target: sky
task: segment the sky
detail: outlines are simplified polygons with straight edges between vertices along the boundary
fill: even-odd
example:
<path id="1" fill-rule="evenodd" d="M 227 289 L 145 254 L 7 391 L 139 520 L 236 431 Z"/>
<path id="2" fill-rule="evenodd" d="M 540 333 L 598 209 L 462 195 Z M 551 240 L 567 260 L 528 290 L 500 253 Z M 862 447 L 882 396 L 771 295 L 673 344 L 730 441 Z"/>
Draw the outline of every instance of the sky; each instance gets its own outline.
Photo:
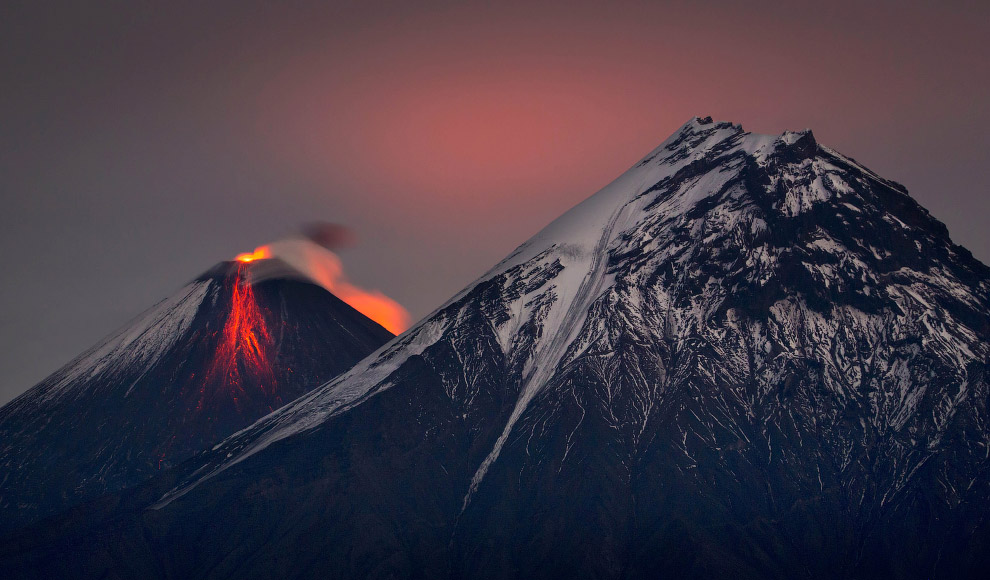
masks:
<path id="1" fill-rule="evenodd" d="M 899 183 L 948 226 L 953 239 L 989 263 L 990 92 L 990 3 L 980 2 L 472 2 L 99 1 L 6 0 L 0 9 L 0 402 L 6 402 L 215 263 L 285 236 L 313 219 L 344 224 L 355 233 L 356 243 L 339 253 L 349 281 L 398 300 L 417 321 L 557 216 L 611 181 L 693 116 L 711 116 L 763 134 L 812 128 L 819 140 Z"/>

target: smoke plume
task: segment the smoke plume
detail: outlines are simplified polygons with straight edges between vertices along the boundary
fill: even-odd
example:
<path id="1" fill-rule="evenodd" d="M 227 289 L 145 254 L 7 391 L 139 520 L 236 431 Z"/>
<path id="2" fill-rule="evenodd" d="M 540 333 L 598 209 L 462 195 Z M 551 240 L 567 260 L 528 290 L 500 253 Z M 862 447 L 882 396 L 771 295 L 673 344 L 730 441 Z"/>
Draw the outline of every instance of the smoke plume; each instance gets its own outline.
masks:
<path id="1" fill-rule="evenodd" d="M 302 236 L 283 239 L 258 248 L 252 254 L 241 254 L 236 259 L 246 262 L 253 262 L 251 272 L 251 283 L 256 284 L 267 279 L 290 277 L 303 279 L 320 285 L 357 310 L 394 334 L 399 334 L 408 328 L 410 322 L 408 312 L 397 302 L 377 290 L 367 290 L 353 284 L 347 279 L 341 260 L 330 248 L 338 248 L 353 242 L 354 237 L 346 227 L 328 223 L 314 223 L 303 227 Z"/>

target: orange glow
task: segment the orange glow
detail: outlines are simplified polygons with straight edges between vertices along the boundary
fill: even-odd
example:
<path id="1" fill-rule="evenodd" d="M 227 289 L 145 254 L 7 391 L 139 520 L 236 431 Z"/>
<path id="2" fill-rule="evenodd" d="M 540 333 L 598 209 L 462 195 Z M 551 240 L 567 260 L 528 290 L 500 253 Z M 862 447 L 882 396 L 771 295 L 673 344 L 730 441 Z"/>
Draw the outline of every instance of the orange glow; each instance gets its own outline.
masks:
<path id="1" fill-rule="evenodd" d="M 344 282 L 338 282 L 335 287 L 334 293 L 345 302 L 355 309 L 376 322 L 397 336 L 409 327 L 409 315 L 398 303 L 381 293 L 376 291 L 368 292 Z"/>
<path id="2" fill-rule="evenodd" d="M 317 261 L 311 256 L 308 273 L 325 288 L 352 307 L 396 335 L 400 334 L 409 327 L 409 315 L 401 305 L 379 291 L 367 291 L 348 282 L 339 259 L 335 254 L 322 248 L 318 248 L 324 255 Z"/>
<path id="3" fill-rule="evenodd" d="M 275 242 L 266 247 L 270 257 L 276 257 L 302 273 L 311 280 L 329 291 L 355 309 L 396 335 L 406 330 L 410 323 L 408 312 L 399 304 L 379 291 L 363 289 L 349 282 L 344 272 L 342 263 L 337 255 L 323 247 L 305 240 L 290 239 Z"/>
<path id="4" fill-rule="evenodd" d="M 271 257 L 271 253 L 268 246 L 260 246 L 251 253 L 242 253 L 237 255 L 234 260 L 246 263 L 261 259 L 266 259 Z"/>
<path id="5" fill-rule="evenodd" d="M 239 396 L 244 394 L 244 379 L 249 376 L 255 378 L 262 393 L 275 388 L 275 380 L 267 360 L 266 351 L 272 344 L 272 338 L 262 313 L 255 299 L 251 286 L 246 283 L 246 266 L 238 263 L 236 276 L 232 283 L 231 308 L 221 332 L 220 340 L 212 363 L 205 376 L 198 408 L 202 409 L 211 393 L 204 392 L 207 387 L 219 383 L 228 390 L 236 405 Z M 248 262 L 256 258 L 244 260 L 237 258 L 241 262 Z"/>
<path id="6" fill-rule="evenodd" d="M 396 335 L 400 334 L 409 327 L 409 315 L 401 305 L 379 291 L 368 291 L 352 284 L 347 280 L 342 264 L 336 254 L 318 246 L 308 244 L 302 247 L 307 251 L 300 252 L 304 261 L 302 270 L 315 281 L 352 307 Z"/>

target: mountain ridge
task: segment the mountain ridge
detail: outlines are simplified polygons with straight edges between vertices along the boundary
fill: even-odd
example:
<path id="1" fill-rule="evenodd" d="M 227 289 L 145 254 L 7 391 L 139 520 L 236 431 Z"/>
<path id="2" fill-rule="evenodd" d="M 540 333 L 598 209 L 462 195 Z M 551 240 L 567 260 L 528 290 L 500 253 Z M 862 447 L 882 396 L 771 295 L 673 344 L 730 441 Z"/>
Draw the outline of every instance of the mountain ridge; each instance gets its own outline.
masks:
<path id="1" fill-rule="evenodd" d="M 990 563 L 984 548 L 990 540 L 990 347 L 990 278 L 987 267 L 949 240 L 946 229 L 896 184 L 818 143 L 810 131 L 772 136 L 746 134 L 738 125 L 694 118 L 617 180 L 555 221 L 421 322 L 346 373 L 235 434 L 144 491 L 124 512 L 95 506 L 73 527 L 34 531 L 0 556 L 0 563 L 27 576 L 62 570 L 44 559 L 58 546 L 86 547 L 94 576 L 126 569 L 151 577 L 199 577 L 640 578 L 665 574 L 685 578 L 980 578 Z"/>
<path id="2" fill-rule="evenodd" d="M 744 132 L 740 126 L 725 122 L 717 123 L 708 118 L 695 117 L 639 162 L 627 173 L 550 224 L 514 251 L 491 270 L 453 298 L 448 305 L 466 294 L 479 285 L 552 249 L 541 241 L 552 240 L 552 246 L 570 246 L 563 252 L 570 257 L 600 256 L 607 251 L 616 223 L 620 221 L 623 208 L 635 215 L 638 211 L 649 211 L 658 200 L 637 209 L 634 203 L 645 196 L 660 191 L 669 181 L 682 182 L 705 163 L 705 157 L 723 150 L 737 149 L 740 153 L 753 156 L 758 163 L 765 158 L 771 162 L 794 153 L 801 159 L 821 153 L 847 164 L 862 177 L 872 179 L 887 191 L 902 195 L 904 200 L 886 195 L 884 202 L 913 205 L 912 209 L 921 211 L 919 218 L 924 226 L 933 228 L 949 242 L 947 228 L 907 196 L 906 188 L 879 176 L 849 158 L 818 145 L 811 131 L 786 132 L 780 136 L 756 135 Z M 654 173 L 645 178 L 633 172 L 659 160 L 665 162 L 671 159 L 683 163 L 674 171 Z M 676 204 L 675 210 L 687 212 L 713 194 L 702 186 L 693 188 L 703 195 L 697 199 L 688 199 L 686 204 Z M 801 197 L 784 195 L 785 213 L 795 218 L 801 211 Z M 642 192 L 624 201 L 620 196 L 628 193 L 628 183 L 639 179 Z M 576 268 L 578 279 L 561 281 L 560 286 L 577 287 L 577 294 L 581 294 L 581 268 Z M 348 376 L 360 376 L 368 369 L 364 365 L 335 380 L 335 385 L 345 382 Z M 972 263 L 985 278 L 990 277 L 990 271 L 973 258 Z M 306 399 L 298 401 L 292 408 L 297 408 L 320 396 L 318 389 Z M 593 233 L 600 232 L 600 237 L 589 250 L 589 230 Z M 420 333 L 420 324 L 429 324 L 430 316 L 418 324 L 406 334 Z M 604 204 L 620 205 L 604 211 L 597 207 Z M 983 281 L 984 297 L 990 296 L 990 287 Z M 594 221 L 602 215 L 609 216 L 603 224 Z M 425 331 L 426 339 L 438 335 L 433 331 Z M 553 267 L 545 259 L 540 267 Z M 505 351 L 506 339 L 502 337 L 499 341 Z M 806 193 L 812 197 L 820 194 L 812 190 Z M 375 378 L 355 382 L 374 383 Z M 869 297 L 861 304 L 869 308 Z M 566 296 L 559 301 L 569 306 Z M 695 158 L 689 158 L 688 151 L 695 153 Z M 656 182 L 648 187 L 643 184 L 649 181 Z M 756 302 L 765 301 L 769 298 L 760 298 Z M 584 248 L 573 248 L 583 243 Z M 520 408 L 525 409 L 526 399 Z M 289 407 L 282 412 L 292 412 Z M 556 366 L 544 364 L 544 368 Z M 595 211 L 586 211 L 589 206 Z"/>

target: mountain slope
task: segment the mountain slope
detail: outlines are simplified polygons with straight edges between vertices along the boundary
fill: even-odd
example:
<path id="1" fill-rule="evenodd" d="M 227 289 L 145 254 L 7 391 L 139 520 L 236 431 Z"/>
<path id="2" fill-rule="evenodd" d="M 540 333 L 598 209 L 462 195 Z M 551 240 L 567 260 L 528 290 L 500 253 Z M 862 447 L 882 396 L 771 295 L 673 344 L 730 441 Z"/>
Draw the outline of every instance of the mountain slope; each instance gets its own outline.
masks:
<path id="1" fill-rule="evenodd" d="M 298 280 L 272 279 L 254 285 L 246 283 L 259 263 L 224 262 L 201 276 L 86 352 L 0 410 L 0 466 L 5 474 L 0 482 L 0 508 L 5 516 L 0 527 L 7 529 L 60 510 L 83 499 L 132 485 L 195 454 L 344 370 L 386 342 L 392 335 L 318 286 Z"/>
<path id="2" fill-rule="evenodd" d="M 755 136 L 734 125 L 695 118 L 616 181 L 551 224 L 436 312 L 352 370 L 261 420 L 112 509 L 95 505 L 57 529 L 37 529 L 0 549 L 0 563 L 29 575 L 58 546 L 86 546 L 92 576 L 126 569 L 160 577 L 269 577 L 638 578 L 643 576 L 773 578 L 977 578 L 986 568 L 990 500 L 987 362 L 990 327 L 990 271 L 949 239 L 946 229 L 895 184 L 816 142 L 811 132 Z"/>

